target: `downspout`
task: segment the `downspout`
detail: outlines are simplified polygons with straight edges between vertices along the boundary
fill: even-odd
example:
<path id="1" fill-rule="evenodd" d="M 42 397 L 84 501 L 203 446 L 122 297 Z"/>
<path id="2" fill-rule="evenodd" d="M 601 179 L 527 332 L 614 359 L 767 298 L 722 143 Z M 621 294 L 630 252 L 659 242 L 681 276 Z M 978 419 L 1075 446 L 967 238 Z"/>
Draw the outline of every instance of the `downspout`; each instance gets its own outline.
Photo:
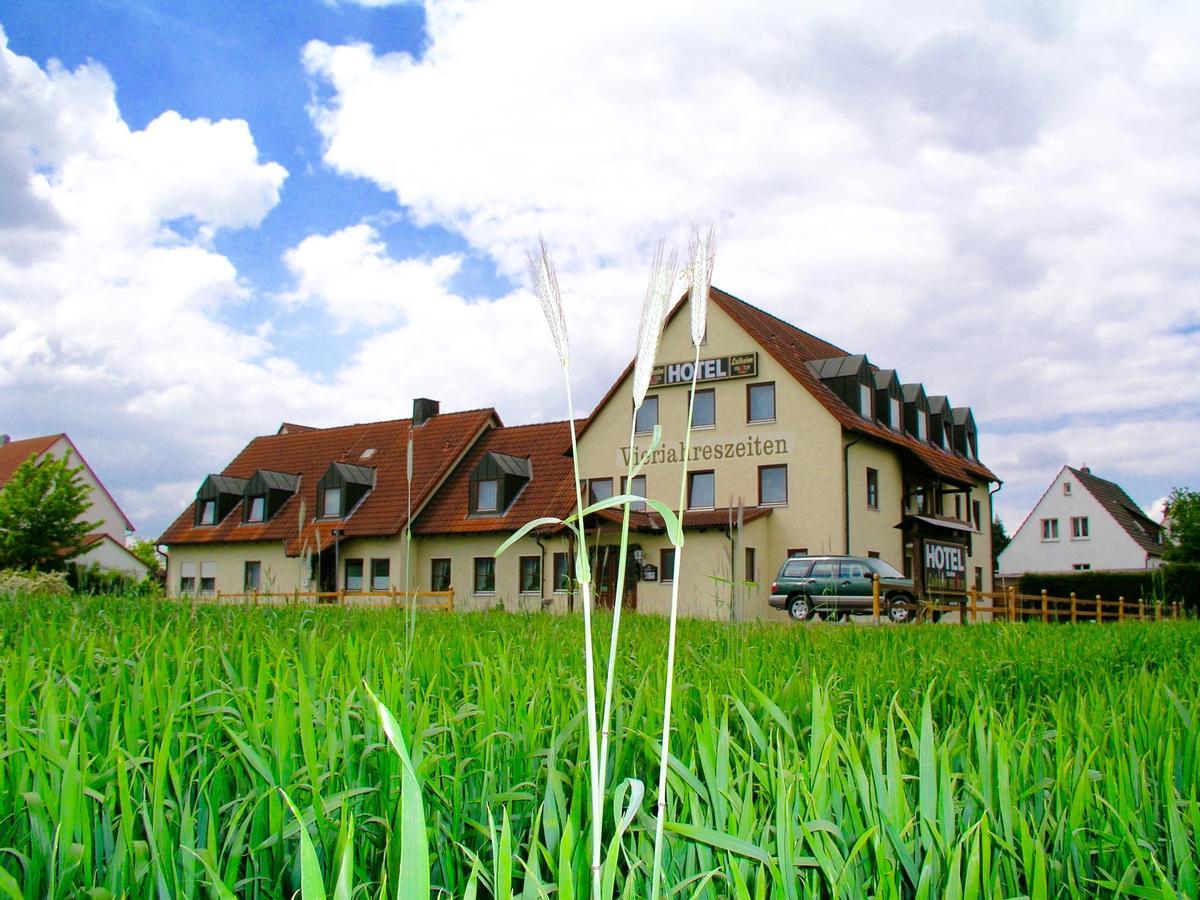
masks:
<path id="1" fill-rule="evenodd" d="M 994 494 L 998 492 L 1003 486 L 1003 481 L 997 478 L 997 487 L 989 491 L 988 528 L 991 529 L 995 518 L 994 503 Z M 993 583 L 993 590 L 995 590 L 995 575 L 998 574 L 998 557 L 993 541 L 989 537 L 989 546 L 991 550 Z"/>
<path id="2" fill-rule="evenodd" d="M 539 584 L 540 604 L 544 610 L 546 597 L 545 598 L 544 582 L 545 568 L 544 564 L 545 560 L 545 547 L 542 543 L 541 538 L 535 534 L 535 542 L 538 546 L 540 551 L 539 576 Z"/>
<path id="3" fill-rule="evenodd" d="M 851 504 L 848 460 L 850 448 L 860 442 L 861 438 L 857 438 L 843 445 L 843 469 L 844 491 L 844 536 L 845 546 L 844 553 L 850 555 L 850 543 L 851 531 L 850 512 Z"/>

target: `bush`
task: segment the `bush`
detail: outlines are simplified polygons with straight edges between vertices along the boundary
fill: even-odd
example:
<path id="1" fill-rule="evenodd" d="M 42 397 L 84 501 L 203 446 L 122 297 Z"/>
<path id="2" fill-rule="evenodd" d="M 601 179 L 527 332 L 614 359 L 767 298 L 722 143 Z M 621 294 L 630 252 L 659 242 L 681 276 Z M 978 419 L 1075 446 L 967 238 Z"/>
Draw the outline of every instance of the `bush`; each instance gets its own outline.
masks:
<path id="1" fill-rule="evenodd" d="M 1169 563 L 1157 572 L 1155 582 L 1161 581 L 1162 594 L 1168 602 L 1180 601 L 1185 609 L 1195 612 L 1200 610 L 1200 563 L 1190 562 Z"/>
<path id="2" fill-rule="evenodd" d="M 0 570 L 0 597 L 13 597 L 27 595 L 54 596 L 65 596 L 71 593 L 64 573 L 60 572 L 47 573 L 34 570 L 25 571 L 15 570 Z"/>
<path id="3" fill-rule="evenodd" d="M 1019 590 L 1021 594 L 1035 595 L 1044 590 L 1052 597 L 1067 598 L 1073 592 L 1080 598 L 1093 598 L 1098 595 L 1107 600 L 1117 600 L 1120 596 L 1134 602 L 1141 598 L 1151 600 L 1155 595 L 1152 574 L 1149 570 L 1131 571 L 1087 571 L 1064 573 L 1026 573 L 1020 577 Z"/>

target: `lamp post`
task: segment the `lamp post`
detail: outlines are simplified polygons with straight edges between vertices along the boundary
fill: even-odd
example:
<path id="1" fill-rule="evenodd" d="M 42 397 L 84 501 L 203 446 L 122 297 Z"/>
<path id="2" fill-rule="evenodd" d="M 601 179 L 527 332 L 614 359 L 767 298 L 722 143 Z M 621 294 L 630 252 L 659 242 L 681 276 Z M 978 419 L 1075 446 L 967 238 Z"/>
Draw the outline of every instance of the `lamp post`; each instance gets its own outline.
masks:
<path id="1" fill-rule="evenodd" d="M 345 533 L 344 529 L 331 529 L 331 535 L 334 540 L 335 555 L 334 590 L 335 595 L 339 591 L 340 571 L 340 541 Z"/>

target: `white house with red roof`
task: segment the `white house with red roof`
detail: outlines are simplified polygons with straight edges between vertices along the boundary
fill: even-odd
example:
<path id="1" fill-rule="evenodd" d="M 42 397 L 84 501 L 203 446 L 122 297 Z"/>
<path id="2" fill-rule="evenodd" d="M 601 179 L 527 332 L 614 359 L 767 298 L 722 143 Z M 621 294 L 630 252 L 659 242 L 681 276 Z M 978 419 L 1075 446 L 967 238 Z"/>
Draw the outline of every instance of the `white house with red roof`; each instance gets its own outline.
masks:
<path id="1" fill-rule="evenodd" d="M 999 556 L 998 563 L 1001 576 L 1014 576 L 1029 572 L 1060 572 L 1098 570 L 1129 570 L 1153 568 L 1162 564 L 1163 526 L 1149 518 L 1118 484 L 1095 476 L 1088 467 L 1063 467 Z"/>
<path id="2" fill-rule="evenodd" d="M 122 573 L 139 580 L 148 574 L 148 567 L 126 548 L 126 538 L 135 528 L 67 434 L 60 433 L 17 440 L 13 440 L 7 435 L 0 435 L 0 490 L 6 485 L 18 468 L 30 458 L 41 459 L 46 457 L 69 458 L 72 465 L 82 465 L 81 480 L 91 488 L 90 498 L 92 505 L 82 518 L 96 525 L 87 540 L 87 549 L 71 561 L 84 566 L 96 564 L 102 569 Z"/>

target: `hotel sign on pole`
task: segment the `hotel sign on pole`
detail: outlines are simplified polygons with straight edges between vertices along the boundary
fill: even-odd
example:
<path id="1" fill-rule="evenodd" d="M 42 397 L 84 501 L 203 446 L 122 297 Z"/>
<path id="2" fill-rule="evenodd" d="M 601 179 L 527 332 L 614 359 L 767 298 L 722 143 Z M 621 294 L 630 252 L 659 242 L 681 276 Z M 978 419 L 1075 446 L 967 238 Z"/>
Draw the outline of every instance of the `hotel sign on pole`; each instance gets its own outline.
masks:
<path id="1" fill-rule="evenodd" d="M 966 569 L 966 547 L 962 545 L 943 543 L 926 540 L 924 544 L 924 562 L 927 575 L 936 575 L 949 580 L 953 580 L 964 576 Z"/>
<path id="2" fill-rule="evenodd" d="M 697 382 L 704 382 L 757 376 L 757 352 L 700 360 L 697 368 L 696 377 Z M 693 361 L 683 361 L 656 366 L 651 372 L 650 387 L 691 384 L 693 376 Z"/>

